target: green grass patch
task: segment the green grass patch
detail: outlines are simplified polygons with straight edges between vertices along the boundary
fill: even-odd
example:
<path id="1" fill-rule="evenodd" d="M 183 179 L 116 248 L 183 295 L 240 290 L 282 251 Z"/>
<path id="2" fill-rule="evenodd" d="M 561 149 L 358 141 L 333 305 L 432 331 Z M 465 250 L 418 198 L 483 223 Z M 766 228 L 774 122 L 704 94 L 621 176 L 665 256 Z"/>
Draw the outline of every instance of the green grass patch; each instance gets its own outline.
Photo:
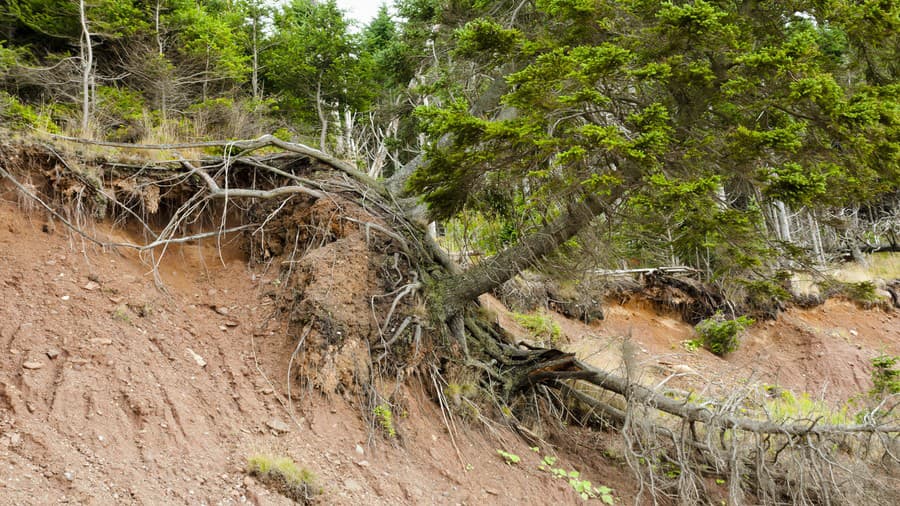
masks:
<path id="1" fill-rule="evenodd" d="M 782 390 L 773 398 L 766 401 L 765 408 L 771 419 L 777 422 L 796 420 L 819 420 L 819 424 L 834 425 L 850 425 L 855 423 L 855 419 L 848 406 L 844 406 L 838 409 L 834 409 L 824 402 L 813 399 L 806 392 L 797 397 L 790 390 Z"/>
<path id="2" fill-rule="evenodd" d="M 281 457 L 264 454 L 257 454 L 248 458 L 247 471 L 250 475 L 257 477 L 261 482 L 276 490 L 281 494 L 301 504 L 309 504 L 320 491 L 315 484 L 315 475 L 308 470 L 299 466 L 289 457 Z"/>
<path id="3" fill-rule="evenodd" d="M 511 313 L 514 320 L 530 332 L 535 340 L 542 342 L 548 342 L 552 344 L 557 344 L 561 336 L 561 327 L 547 314 L 538 312 L 530 313 L 515 313 Z"/>

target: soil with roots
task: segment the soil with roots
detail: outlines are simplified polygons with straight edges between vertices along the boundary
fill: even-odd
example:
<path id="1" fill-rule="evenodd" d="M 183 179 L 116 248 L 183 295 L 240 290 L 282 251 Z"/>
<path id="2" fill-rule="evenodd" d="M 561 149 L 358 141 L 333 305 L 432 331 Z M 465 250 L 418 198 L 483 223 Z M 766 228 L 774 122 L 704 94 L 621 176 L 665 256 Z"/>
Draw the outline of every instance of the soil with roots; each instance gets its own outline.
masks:
<path id="1" fill-rule="evenodd" d="M 278 255 L 278 264 L 249 267 L 245 243 L 209 240 L 171 248 L 158 266 L 167 294 L 158 290 L 148 264 L 135 253 L 104 251 L 87 244 L 39 211 L 21 209 L 13 192 L 4 192 L 0 208 L 0 347 L 0 504 L 288 504 L 292 503 L 245 473 L 247 457 L 261 453 L 290 457 L 316 475 L 320 504 L 577 504 L 580 500 L 566 483 L 536 469 L 540 457 L 515 435 L 502 428 L 488 429 L 456 419 L 452 437 L 432 393 L 434 388 L 414 377 L 391 390 L 404 410 L 395 414 L 396 437 L 389 437 L 372 420 L 371 409 L 352 386 L 357 377 L 369 375 L 362 336 L 378 335 L 367 293 L 379 290 L 368 254 L 365 230 L 354 225 L 298 256 L 291 287 L 281 286 L 281 262 L 293 261 Z M 612 464 L 597 466 L 574 456 L 567 464 L 599 482 L 608 482 L 628 498 L 627 471 Z M 307 335 L 310 356 L 295 359 L 290 402 L 287 395 L 288 364 L 305 324 L 326 313 L 332 325 L 317 322 Z M 97 223 L 91 231 L 107 237 L 129 238 L 128 232 Z M 522 456 L 522 463 L 511 467 L 495 452 L 499 447 Z"/>
<path id="2" fill-rule="evenodd" d="M 315 200 L 301 195 L 240 211 L 265 228 L 168 245 L 165 254 L 101 248 L 83 239 L 9 185 L 0 188 L 0 289 L 0 502 L 14 504 L 287 504 L 291 501 L 246 473 L 246 458 L 259 454 L 287 456 L 316 475 L 317 501 L 324 504 L 578 504 L 582 501 L 569 484 L 538 468 L 544 454 L 559 457 L 553 467 L 579 471 L 595 484 L 611 486 L 619 504 L 633 503 L 641 488 L 628 465 L 623 442 L 617 433 L 575 428 L 552 419 L 529 420 L 527 427 L 508 419 L 485 398 L 480 405 L 467 399 L 464 373 L 455 378 L 450 363 L 438 374 L 428 374 L 441 358 L 433 351 L 448 341 L 430 324 L 427 303 L 412 294 L 419 281 L 411 256 L 384 214 L 334 192 Z M 756 383 L 809 394 L 835 406 L 871 389 L 871 358 L 886 353 L 900 356 L 900 319 L 896 312 L 864 311 L 837 299 L 812 310 L 790 310 L 775 321 L 758 323 L 747 333 L 739 350 L 723 359 L 703 350 L 687 351 L 683 342 L 695 338 L 692 328 L 675 315 L 657 312 L 650 302 L 637 295 L 630 300 L 606 301 L 602 318 L 589 325 L 553 314 L 562 331 L 558 345 L 592 364 L 653 384 L 712 397 Z M 145 242 L 134 223 L 90 220 L 86 211 L 70 207 L 68 217 L 89 234 L 113 242 Z M 515 338 L 527 342 L 532 338 L 493 297 L 482 296 L 482 308 Z M 145 208 L 165 213 L 177 207 L 166 200 L 185 196 L 142 189 Z M 709 478 L 710 501 L 725 500 L 729 491 Z M 522 458 L 518 464 L 504 461 L 498 448 Z M 65 182 L 59 194 L 79 190 Z M 218 207 L 213 216 L 231 216 Z"/>

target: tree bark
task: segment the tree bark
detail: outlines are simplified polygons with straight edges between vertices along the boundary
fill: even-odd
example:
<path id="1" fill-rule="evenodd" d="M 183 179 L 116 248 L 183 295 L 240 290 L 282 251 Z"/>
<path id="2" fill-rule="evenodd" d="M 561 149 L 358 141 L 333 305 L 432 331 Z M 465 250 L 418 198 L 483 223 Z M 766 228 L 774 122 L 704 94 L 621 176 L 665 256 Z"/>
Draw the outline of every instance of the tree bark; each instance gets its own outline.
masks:
<path id="1" fill-rule="evenodd" d="M 604 208 L 600 199 L 592 195 L 586 195 L 582 201 L 571 204 L 565 213 L 539 230 L 498 254 L 458 275 L 450 277 L 443 281 L 440 288 L 446 308 L 451 315 L 458 313 L 467 303 L 499 286 L 524 270 L 534 266 L 564 243 L 585 228 L 594 218 L 602 213 Z"/>
<path id="2" fill-rule="evenodd" d="M 93 52 L 91 35 L 88 25 L 85 1 L 81 0 L 79 6 L 80 21 L 82 29 L 82 53 L 81 57 L 83 70 L 82 77 L 82 110 L 81 133 L 82 137 L 89 137 L 90 117 L 91 89 L 93 62 Z"/>

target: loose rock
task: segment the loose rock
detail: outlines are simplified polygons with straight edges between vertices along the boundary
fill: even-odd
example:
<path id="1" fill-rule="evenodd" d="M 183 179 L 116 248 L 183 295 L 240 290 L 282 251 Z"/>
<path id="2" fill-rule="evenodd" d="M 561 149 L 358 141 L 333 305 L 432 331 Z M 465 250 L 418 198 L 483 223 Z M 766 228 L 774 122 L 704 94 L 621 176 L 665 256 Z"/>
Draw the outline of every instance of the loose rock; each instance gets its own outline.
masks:
<path id="1" fill-rule="evenodd" d="M 266 422 L 267 426 L 274 431 L 280 433 L 286 433 L 290 431 L 290 427 L 284 422 L 278 419 L 273 419 Z"/>

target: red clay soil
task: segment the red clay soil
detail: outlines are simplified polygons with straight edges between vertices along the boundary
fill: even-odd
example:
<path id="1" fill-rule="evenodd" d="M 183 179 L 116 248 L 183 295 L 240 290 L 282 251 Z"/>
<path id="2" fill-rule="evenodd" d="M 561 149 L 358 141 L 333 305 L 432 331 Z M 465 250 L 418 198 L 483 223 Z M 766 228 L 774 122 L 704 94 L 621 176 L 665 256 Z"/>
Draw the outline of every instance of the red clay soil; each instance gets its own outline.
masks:
<path id="1" fill-rule="evenodd" d="M 158 268 L 168 294 L 155 287 L 150 263 L 133 252 L 100 251 L 38 213 L 19 210 L 7 193 L 0 207 L 0 504 L 287 504 L 291 503 L 244 473 L 247 457 L 260 452 L 288 456 L 316 474 L 323 504 L 577 504 L 582 502 L 565 484 L 536 469 L 540 456 L 506 429 L 454 420 L 452 438 L 440 410 L 427 393 L 434 389 L 414 377 L 400 390 L 406 412 L 394 414 L 399 437 L 392 440 L 367 423 L 365 409 L 352 394 L 324 396 L 304 388 L 288 403 L 285 389 L 288 362 L 297 342 L 276 314 L 270 297 L 276 276 L 250 267 L 237 244 L 195 244 L 169 249 Z M 776 322 L 755 324 L 738 351 L 723 359 L 702 350 L 687 352 L 680 343 L 694 337 L 691 327 L 638 301 L 604 308 L 607 319 L 589 326 L 554 315 L 563 329 L 565 345 L 600 366 L 620 368 L 623 342 L 631 342 L 634 361 L 654 383 L 675 375 L 669 384 L 734 386 L 748 377 L 839 403 L 870 388 L 871 358 L 882 353 L 900 355 L 900 317 L 895 313 L 861 310 L 847 302 L 833 300 L 811 311 L 790 311 Z M 633 503 L 635 483 L 621 462 L 597 456 L 616 454 L 613 439 L 565 430 L 565 435 L 541 434 L 556 443 L 561 466 L 581 470 L 587 479 L 614 487 L 619 503 Z M 325 289 L 337 306 L 326 308 L 358 327 L 373 325 L 353 294 L 369 275 L 356 237 L 319 252 L 335 274 L 328 288 L 313 276 L 306 280 L 310 298 Z M 507 328 L 517 329 L 498 302 L 484 298 Z M 520 465 L 508 465 L 495 453 L 498 447 L 522 457 Z M 327 374 L 318 374 L 320 388 L 332 388 Z M 97 226 L 98 233 L 128 235 Z M 297 264 L 301 271 L 315 256 Z"/>
<path id="2" fill-rule="evenodd" d="M 633 300 L 622 305 L 614 304 L 604 308 L 605 319 L 589 326 L 556 315 L 552 315 L 570 341 L 561 345 L 598 366 L 613 369 L 622 367 L 622 344 L 628 341 L 635 360 L 648 383 L 656 383 L 671 377 L 667 383 L 693 389 L 714 386 L 718 392 L 724 392 L 736 385 L 744 385 L 750 382 L 778 386 L 838 405 L 872 388 L 872 358 L 883 354 L 900 355 L 900 311 L 863 310 L 847 300 L 831 299 L 821 306 L 810 310 L 791 309 L 779 316 L 778 320 L 755 323 L 743 336 L 738 350 L 722 358 L 703 349 L 687 352 L 682 342 L 698 338 L 692 327 L 673 314 L 662 314 L 645 301 Z M 506 322 L 513 328 L 515 322 Z"/>
<path id="3" fill-rule="evenodd" d="M 214 243 L 169 249 L 159 268 L 168 294 L 155 287 L 149 264 L 132 252 L 105 252 L 88 245 L 61 225 L 51 226 L 41 214 L 21 212 L 8 193 L 0 204 L 0 473 L 0 504 L 287 504 L 291 502 L 244 474 L 247 457 L 258 452 L 290 457 L 317 475 L 321 504 L 576 504 L 582 501 L 563 483 L 536 469 L 540 457 L 507 430 L 467 425 L 456 419 L 452 439 L 439 409 L 414 377 L 404 389 L 407 411 L 395 415 L 399 438 L 391 440 L 367 424 L 357 400 L 334 395 L 327 399 L 312 391 L 294 392 L 294 416 L 289 415 L 284 387 L 288 361 L 296 343 L 271 316 L 271 300 L 260 295 L 272 287 L 272 276 L 251 269 L 235 245 L 218 249 Z M 568 463 L 564 456 L 559 464 L 584 470 L 586 478 L 613 486 L 621 500 L 630 502 L 627 471 L 576 458 Z M 498 447 L 522 456 L 522 464 L 508 466 L 496 453 Z"/>

